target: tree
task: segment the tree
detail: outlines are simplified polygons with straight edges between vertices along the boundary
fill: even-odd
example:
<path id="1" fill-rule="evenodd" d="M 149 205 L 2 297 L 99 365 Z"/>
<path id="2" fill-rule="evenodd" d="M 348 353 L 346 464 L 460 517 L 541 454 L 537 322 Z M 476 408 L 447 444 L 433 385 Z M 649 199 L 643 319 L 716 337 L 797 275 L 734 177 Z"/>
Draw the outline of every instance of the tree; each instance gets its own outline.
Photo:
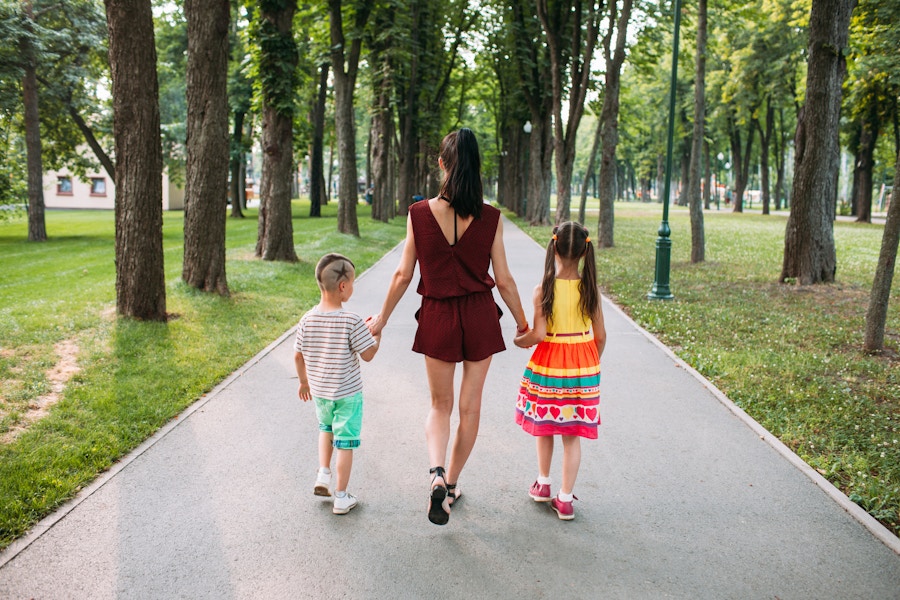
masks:
<path id="1" fill-rule="evenodd" d="M 885 327 L 898 246 L 900 239 L 900 152 L 898 152 L 893 183 L 893 189 L 884 230 L 879 259 L 866 316 L 866 324 L 864 348 L 867 352 L 876 353 L 883 351 Z"/>
<path id="2" fill-rule="evenodd" d="M 553 140 L 551 118 L 553 112 L 552 97 L 552 86 L 547 86 L 546 82 L 551 80 L 548 48 L 542 39 L 540 22 L 532 14 L 531 4 L 520 0 L 508 4 L 506 12 L 507 25 L 512 32 L 511 56 L 517 67 L 516 72 L 520 79 L 520 87 L 530 114 L 531 131 L 527 135 L 526 168 L 527 177 L 525 184 L 527 206 L 524 211 L 526 220 L 531 224 L 549 224 L 549 206 L 553 149 Z"/>
<path id="3" fill-rule="evenodd" d="M 338 140 L 340 168 L 338 220 L 338 232 L 359 236 L 357 213 L 358 194 L 357 185 L 356 147 L 353 102 L 362 44 L 362 32 L 374 4 L 374 0 L 363 0 L 356 5 L 349 48 L 345 48 L 347 41 L 343 25 L 342 0 L 328 0 L 331 42 L 331 59 L 334 76 L 335 100 L 335 124 Z"/>
<path id="4" fill-rule="evenodd" d="M 228 72 L 228 42 L 230 11 L 229 0 L 185 0 L 185 13 L 188 29 L 187 78 L 187 151 L 184 226 L 184 253 L 182 279 L 189 285 L 204 291 L 228 295 L 225 264 L 225 215 L 229 153 L 227 86 Z"/>
<path id="5" fill-rule="evenodd" d="M 833 223 L 839 161 L 838 129 L 841 100 L 841 88 L 846 71 L 844 52 L 847 47 L 850 17 L 857 0 L 813 0 L 810 14 L 808 68 L 806 95 L 795 138 L 795 154 L 792 206 L 786 229 L 783 266 L 780 281 L 795 278 L 801 285 L 835 281 L 836 257 L 833 234 Z"/>
<path id="6" fill-rule="evenodd" d="M 616 155 L 619 139 L 619 110 L 621 79 L 621 69 L 626 56 L 625 52 L 628 24 L 630 20 L 632 8 L 632 0 L 624 0 L 621 13 L 616 21 L 616 2 L 610 2 L 609 15 L 609 27 L 603 41 L 604 56 L 606 64 L 605 83 L 599 127 L 601 148 L 599 193 L 600 199 L 600 210 L 597 247 L 614 247 L 614 207 L 616 184 Z M 617 35 L 614 49 L 611 53 L 611 41 L 615 25 Z"/>
<path id="7" fill-rule="evenodd" d="M 696 263 L 705 261 L 705 237 L 703 217 L 703 201 L 701 197 L 701 158 L 705 129 L 705 78 L 707 19 L 707 0 L 699 0 L 697 10 L 697 42 L 695 66 L 694 116 L 688 187 L 692 237 L 691 254 L 691 262 Z"/>
<path id="8" fill-rule="evenodd" d="M 553 131 L 557 184 L 557 202 L 556 223 L 569 220 L 571 197 L 571 182 L 577 130 L 583 114 L 586 94 L 591 85 L 591 58 L 598 39 L 601 10 L 592 0 L 584 4 L 579 0 L 550 2 L 546 0 L 537 0 L 537 11 L 550 53 L 550 68 L 552 89 Z M 568 95 L 567 120 L 563 122 L 563 107 L 564 94 Z"/>
<path id="9" fill-rule="evenodd" d="M 263 156 L 256 254 L 264 260 L 277 260 L 295 262 L 297 258 L 293 243 L 291 199 L 291 176 L 293 165 L 293 127 L 294 93 L 298 60 L 297 46 L 293 38 L 293 18 L 296 11 L 296 0 L 260 0 L 254 20 L 254 36 L 258 45 L 257 83 L 262 99 L 263 126 L 261 143 Z"/>
<path id="10" fill-rule="evenodd" d="M 162 239 L 162 155 L 160 141 L 160 119 L 152 9 L 151 0 L 105 0 L 109 36 L 109 57 L 111 70 L 114 119 L 115 151 L 117 159 L 115 188 L 116 254 L 116 289 L 118 314 L 139 319 L 166 321 L 166 305 Z"/>
<path id="11" fill-rule="evenodd" d="M 28 169 L 28 241 L 47 241 L 44 212 L 42 156 L 41 148 L 40 121 L 38 104 L 37 59 L 37 50 L 34 43 L 34 14 L 31 0 L 24 0 L 25 20 L 25 33 L 20 40 L 20 48 L 24 61 L 24 74 L 22 84 L 26 146 Z"/>
<path id="12" fill-rule="evenodd" d="M 228 103 L 232 113 L 233 124 L 230 145 L 230 161 L 231 185 L 230 190 L 232 218 L 244 218 L 243 210 L 246 206 L 246 168 L 245 155 L 250 149 L 250 141 L 245 133 L 245 123 L 249 121 L 248 116 L 251 110 L 253 89 L 249 74 L 249 58 L 244 31 L 241 27 L 246 27 L 246 21 L 242 18 L 240 4 L 235 9 L 235 18 L 233 18 L 230 38 L 231 58 L 227 88 L 228 92 Z"/>

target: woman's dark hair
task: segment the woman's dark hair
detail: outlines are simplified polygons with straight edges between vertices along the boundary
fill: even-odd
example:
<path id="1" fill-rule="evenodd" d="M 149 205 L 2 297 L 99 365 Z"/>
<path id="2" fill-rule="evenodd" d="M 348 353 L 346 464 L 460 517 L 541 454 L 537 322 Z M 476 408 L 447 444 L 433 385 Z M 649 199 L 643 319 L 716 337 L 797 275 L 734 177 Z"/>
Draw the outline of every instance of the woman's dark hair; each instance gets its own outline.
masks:
<path id="1" fill-rule="evenodd" d="M 569 260 L 584 258 L 579 286 L 580 298 L 580 309 L 585 318 L 590 319 L 596 311 L 600 301 L 597 286 L 597 277 L 595 256 L 588 230 L 579 224 L 569 221 L 554 227 L 553 236 L 548 244 L 545 262 L 545 270 L 541 286 L 542 292 L 541 303 L 542 310 L 549 323 L 552 319 L 556 273 L 555 255 L 559 254 L 561 258 Z"/>
<path id="2" fill-rule="evenodd" d="M 483 194 L 479 148 L 474 134 L 469 128 L 463 128 L 445 136 L 441 143 L 439 155 L 446 173 L 440 189 L 440 196 L 448 202 L 458 215 L 465 218 L 471 215 L 480 219 L 483 200 Z"/>

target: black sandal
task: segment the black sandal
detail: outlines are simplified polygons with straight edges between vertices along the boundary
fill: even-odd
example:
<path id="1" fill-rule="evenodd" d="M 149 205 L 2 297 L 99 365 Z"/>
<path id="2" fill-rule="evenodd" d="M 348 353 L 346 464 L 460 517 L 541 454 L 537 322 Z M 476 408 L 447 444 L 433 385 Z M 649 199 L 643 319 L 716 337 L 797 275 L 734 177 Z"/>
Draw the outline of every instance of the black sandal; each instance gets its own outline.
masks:
<path id="1" fill-rule="evenodd" d="M 449 510 L 444 508 L 444 503 L 447 499 L 448 495 L 448 489 L 446 485 L 445 470 L 442 466 L 430 468 L 429 472 L 433 474 L 432 481 L 432 487 L 430 492 L 428 510 L 428 518 L 430 522 L 439 525 L 445 525 L 449 520 Z M 443 480 L 443 484 L 434 485 L 434 481 L 439 477 Z"/>
<path id="2" fill-rule="evenodd" d="M 457 484 L 446 484 L 448 496 L 450 500 L 450 507 L 454 506 L 462 497 L 462 492 L 457 493 Z"/>

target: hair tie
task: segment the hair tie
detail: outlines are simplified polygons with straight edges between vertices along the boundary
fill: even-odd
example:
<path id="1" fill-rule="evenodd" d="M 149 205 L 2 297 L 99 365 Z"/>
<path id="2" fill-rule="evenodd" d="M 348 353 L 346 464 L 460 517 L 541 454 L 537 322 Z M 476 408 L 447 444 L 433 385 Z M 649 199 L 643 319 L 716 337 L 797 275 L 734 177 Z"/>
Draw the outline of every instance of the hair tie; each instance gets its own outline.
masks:
<path id="1" fill-rule="evenodd" d="M 552 237 L 552 238 L 555 242 L 558 238 L 556 234 L 555 233 Z"/>
<path id="2" fill-rule="evenodd" d="M 586 244 L 591 242 L 591 238 L 588 236 L 587 238 L 586 236 L 585 242 Z"/>

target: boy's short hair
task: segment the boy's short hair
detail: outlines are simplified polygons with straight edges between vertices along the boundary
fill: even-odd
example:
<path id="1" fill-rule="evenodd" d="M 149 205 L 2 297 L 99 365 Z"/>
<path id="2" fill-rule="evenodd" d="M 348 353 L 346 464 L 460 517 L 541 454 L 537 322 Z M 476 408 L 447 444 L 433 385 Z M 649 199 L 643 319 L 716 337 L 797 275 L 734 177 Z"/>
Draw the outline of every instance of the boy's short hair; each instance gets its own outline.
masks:
<path id="1" fill-rule="evenodd" d="M 334 253 L 325 254 L 319 261 L 315 271 L 316 279 L 320 289 L 331 292 L 336 291 L 341 281 L 346 281 L 351 279 L 355 274 L 355 265 L 350 259 L 340 254 Z"/>

